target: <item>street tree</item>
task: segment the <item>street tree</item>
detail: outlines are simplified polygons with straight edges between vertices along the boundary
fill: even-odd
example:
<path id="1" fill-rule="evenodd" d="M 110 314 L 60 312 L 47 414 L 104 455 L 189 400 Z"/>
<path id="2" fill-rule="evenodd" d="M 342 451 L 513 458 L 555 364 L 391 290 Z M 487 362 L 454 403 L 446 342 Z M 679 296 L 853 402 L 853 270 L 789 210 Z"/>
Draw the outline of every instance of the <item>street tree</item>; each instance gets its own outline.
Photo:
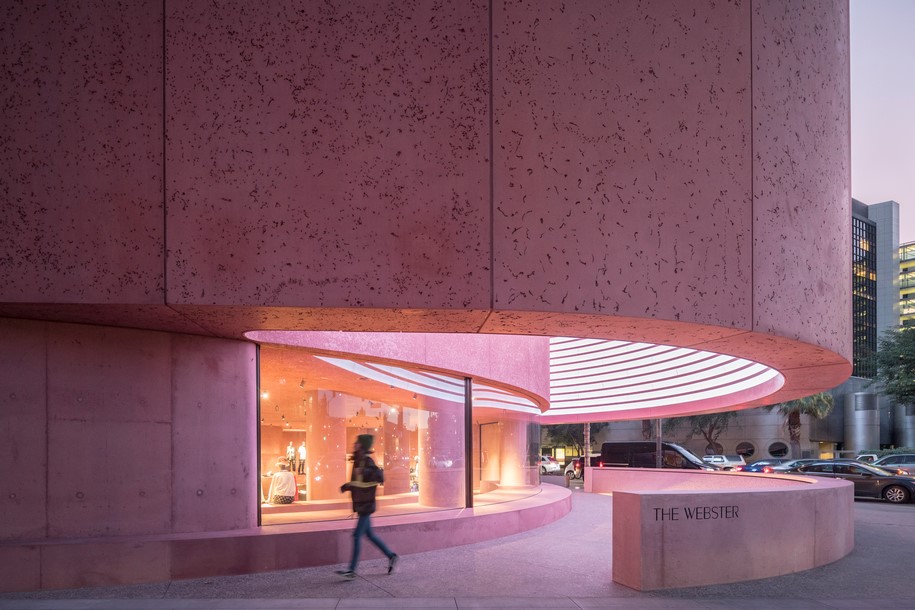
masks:
<path id="1" fill-rule="evenodd" d="M 732 421 L 737 418 L 737 412 L 731 411 L 709 414 L 677 417 L 665 419 L 663 426 L 665 433 L 669 434 L 680 428 L 684 428 L 688 430 L 686 438 L 690 439 L 698 435 L 706 440 L 707 446 L 718 447 L 717 441 L 721 434 L 726 431 Z"/>
<path id="2" fill-rule="evenodd" d="M 789 434 L 791 458 L 801 458 L 800 442 L 801 434 L 801 415 L 807 415 L 819 420 L 825 418 L 831 411 L 833 407 L 833 396 L 825 391 L 817 394 L 793 400 L 764 407 L 767 411 L 777 410 L 786 419 L 784 424 Z"/>
<path id="3" fill-rule="evenodd" d="M 878 350 L 874 357 L 876 368 L 876 376 L 875 381 L 881 384 L 883 393 L 895 399 L 896 403 L 906 405 L 915 404 L 915 327 L 904 327 L 897 329 L 890 329 L 882 335 Z"/>
<path id="4" fill-rule="evenodd" d="M 574 424 L 561 424 L 544 426 L 548 441 L 554 445 L 568 447 L 574 447 L 578 455 L 584 455 L 584 426 L 579 423 Z M 601 430 L 610 424 L 604 422 L 590 424 L 590 435 L 592 439 Z"/>

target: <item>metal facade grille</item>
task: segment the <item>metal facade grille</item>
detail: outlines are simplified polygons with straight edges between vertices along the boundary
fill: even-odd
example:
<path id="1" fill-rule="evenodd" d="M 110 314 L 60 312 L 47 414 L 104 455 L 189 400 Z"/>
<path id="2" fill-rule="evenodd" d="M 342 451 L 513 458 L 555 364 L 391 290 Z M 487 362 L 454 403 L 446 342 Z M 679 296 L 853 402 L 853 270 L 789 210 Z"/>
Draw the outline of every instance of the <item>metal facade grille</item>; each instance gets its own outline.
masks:
<path id="1" fill-rule="evenodd" d="M 877 301 L 876 264 L 876 227 L 874 223 L 853 216 L 852 221 L 853 238 L 852 242 L 853 324 L 853 363 L 855 376 L 873 378 L 875 373 L 871 355 L 875 353 L 877 346 L 877 320 L 876 305 Z"/>

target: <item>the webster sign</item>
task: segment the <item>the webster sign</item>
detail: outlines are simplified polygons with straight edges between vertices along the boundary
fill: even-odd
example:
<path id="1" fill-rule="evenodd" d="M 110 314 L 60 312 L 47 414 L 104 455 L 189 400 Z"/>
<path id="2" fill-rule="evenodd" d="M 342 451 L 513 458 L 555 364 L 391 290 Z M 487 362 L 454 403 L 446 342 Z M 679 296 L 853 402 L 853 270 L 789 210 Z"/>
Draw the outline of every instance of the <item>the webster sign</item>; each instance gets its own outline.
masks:
<path id="1" fill-rule="evenodd" d="M 702 520 L 735 519 L 739 518 L 739 507 L 735 505 L 720 505 L 718 506 L 686 506 L 666 508 L 654 508 L 655 521 Z"/>

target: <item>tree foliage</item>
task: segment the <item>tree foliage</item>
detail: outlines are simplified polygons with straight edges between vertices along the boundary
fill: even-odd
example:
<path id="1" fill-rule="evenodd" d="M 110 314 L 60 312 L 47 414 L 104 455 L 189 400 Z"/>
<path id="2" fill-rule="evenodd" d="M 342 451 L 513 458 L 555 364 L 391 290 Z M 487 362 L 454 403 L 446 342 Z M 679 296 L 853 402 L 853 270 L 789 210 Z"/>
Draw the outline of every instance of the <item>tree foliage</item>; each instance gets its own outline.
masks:
<path id="1" fill-rule="evenodd" d="M 801 428 L 801 415 L 807 415 L 819 420 L 825 418 L 831 411 L 833 407 L 833 398 L 831 394 L 824 392 L 794 400 L 765 407 L 767 411 L 777 410 L 785 419 L 785 426 L 789 434 L 792 458 L 799 458 L 801 454 L 800 448 Z"/>
<path id="2" fill-rule="evenodd" d="M 721 435 L 729 426 L 732 421 L 737 417 L 737 413 L 733 411 L 701 415 L 669 418 L 664 420 L 664 431 L 670 433 L 679 428 L 688 427 L 687 438 L 689 439 L 697 435 L 702 436 L 706 441 L 708 446 L 714 446 Z"/>
<path id="3" fill-rule="evenodd" d="M 580 423 L 574 424 L 561 424 L 544 426 L 549 442 L 557 446 L 569 446 L 574 447 L 579 455 L 583 455 L 584 431 L 584 426 Z M 590 424 L 590 433 L 592 440 L 598 432 L 610 424 L 604 422 Z"/>
<path id="4" fill-rule="evenodd" d="M 884 393 L 894 398 L 898 404 L 915 404 L 915 327 L 904 327 L 904 328 L 888 330 L 882 335 L 877 352 L 874 357 L 876 365 L 876 381 L 882 384 Z"/>

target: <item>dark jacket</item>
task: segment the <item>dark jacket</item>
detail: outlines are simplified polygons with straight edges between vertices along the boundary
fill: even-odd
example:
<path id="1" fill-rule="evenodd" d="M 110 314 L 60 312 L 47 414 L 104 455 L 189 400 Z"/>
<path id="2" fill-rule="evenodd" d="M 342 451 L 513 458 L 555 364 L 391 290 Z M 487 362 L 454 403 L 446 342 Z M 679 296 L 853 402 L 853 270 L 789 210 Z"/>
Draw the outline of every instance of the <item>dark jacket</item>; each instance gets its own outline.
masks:
<path id="1" fill-rule="evenodd" d="M 352 476 L 350 481 L 341 486 L 341 491 L 350 491 L 352 496 L 353 511 L 360 515 L 366 515 L 374 513 L 376 509 L 375 497 L 378 485 L 384 482 L 383 470 L 379 468 L 366 453 L 361 456 L 355 456 Z M 361 468 L 361 475 L 357 475 L 357 470 Z"/>

